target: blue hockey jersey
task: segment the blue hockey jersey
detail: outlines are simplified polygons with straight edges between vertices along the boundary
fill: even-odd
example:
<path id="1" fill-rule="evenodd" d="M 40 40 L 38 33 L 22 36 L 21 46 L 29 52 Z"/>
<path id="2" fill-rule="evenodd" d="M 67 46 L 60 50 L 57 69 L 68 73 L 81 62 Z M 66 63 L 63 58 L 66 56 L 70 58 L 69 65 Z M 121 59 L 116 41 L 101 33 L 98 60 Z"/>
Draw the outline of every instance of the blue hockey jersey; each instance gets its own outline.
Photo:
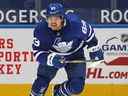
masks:
<path id="1" fill-rule="evenodd" d="M 97 44 L 97 39 L 96 39 L 94 31 L 91 25 L 87 24 L 85 21 L 80 19 L 79 16 L 76 15 L 71 13 L 72 14 L 67 14 L 65 17 L 66 23 L 65 21 L 65 26 L 58 32 L 53 32 L 48 26 L 47 22 L 45 21 L 40 22 L 37 26 L 34 31 L 34 37 L 33 44 L 32 46 L 34 51 L 34 55 L 37 61 L 44 64 L 45 62 L 46 64 L 48 54 L 51 54 L 49 53 L 54 52 L 60 55 L 66 56 L 64 57 L 69 60 L 78 59 L 83 59 L 84 57 L 84 53 L 83 49 L 87 44 L 88 48 L 98 45 Z"/>

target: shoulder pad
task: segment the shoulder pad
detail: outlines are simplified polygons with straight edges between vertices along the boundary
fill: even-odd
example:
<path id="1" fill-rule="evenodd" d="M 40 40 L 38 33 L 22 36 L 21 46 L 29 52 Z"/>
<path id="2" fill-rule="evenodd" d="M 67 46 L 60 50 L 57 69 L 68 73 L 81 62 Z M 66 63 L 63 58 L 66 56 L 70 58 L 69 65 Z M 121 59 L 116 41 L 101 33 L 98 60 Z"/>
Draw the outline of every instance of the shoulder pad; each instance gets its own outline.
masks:
<path id="1" fill-rule="evenodd" d="M 80 23 L 81 21 L 80 17 L 76 14 L 72 13 L 68 13 L 66 16 L 67 19 L 72 22 Z"/>

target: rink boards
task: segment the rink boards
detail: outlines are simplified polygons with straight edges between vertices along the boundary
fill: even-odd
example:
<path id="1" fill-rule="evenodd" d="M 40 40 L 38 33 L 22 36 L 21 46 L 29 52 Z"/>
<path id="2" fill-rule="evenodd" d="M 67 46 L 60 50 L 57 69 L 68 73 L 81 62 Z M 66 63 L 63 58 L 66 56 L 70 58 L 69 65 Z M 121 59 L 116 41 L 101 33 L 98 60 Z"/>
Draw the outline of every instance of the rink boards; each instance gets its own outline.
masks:
<path id="1" fill-rule="evenodd" d="M 82 94 L 78 96 L 85 96 L 84 94 L 86 94 L 86 96 L 99 96 L 99 95 L 106 96 L 119 96 L 124 95 L 122 96 L 127 96 L 128 94 L 126 91 L 128 88 L 128 27 L 121 27 L 123 26 L 113 27 L 109 26 L 109 27 L 100 26 L 95 27 L 94 29 L 96 33 L 96 35 L 99 40 L 99 44 L 104 52 L 105 56 L 105 63 L 100 64 L 94 68 L 88 67 L 89 63 L 87 64 L 86 75 L 86 82 L 85 80 L 86 85 L 84 90 Z M 30 90 L 32 82 L 33 82 L 36 77 L 36 70 L 38 66 L 33 58 L 31 45 L 32 41 L 32 35 L 33 27 L 31 26 L 19 26 L 17 27 L 16 25 L 10 26 L 6 25 L 8 26 L 1 26 L 0 29 L 0 82 L 0 96 L 9 96 L 7 95 L 16 96 L 27 96 Z M 58 73 L 54 80 L 52 80 L 51 84 L 61 83 L 62 82 L 67 79 L 66 76 L 64 69 L 60 69 Z M 47 95 L 48 96 L 51 94 L 51 85 L 48 91 L 49 91 Z M 86 58 L 88 58 L 88 53 L 86 49 L 85 50 Z"/>

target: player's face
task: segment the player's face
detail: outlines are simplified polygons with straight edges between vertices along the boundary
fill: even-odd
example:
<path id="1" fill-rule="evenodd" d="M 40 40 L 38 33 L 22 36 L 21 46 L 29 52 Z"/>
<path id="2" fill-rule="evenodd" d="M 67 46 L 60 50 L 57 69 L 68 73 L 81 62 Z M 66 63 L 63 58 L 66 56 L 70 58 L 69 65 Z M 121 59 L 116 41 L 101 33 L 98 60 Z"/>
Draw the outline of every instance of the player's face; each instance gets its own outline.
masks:
<path id="1" fill-rule="evenodd" d="M 57 31 L 61 29 L 62 28 L 62 24 L 63 20 L 60 16 L 50 16 L 49 18 L 48 16 L 47 22 L 48 20 L 48 25 L 53 31 Z"/>

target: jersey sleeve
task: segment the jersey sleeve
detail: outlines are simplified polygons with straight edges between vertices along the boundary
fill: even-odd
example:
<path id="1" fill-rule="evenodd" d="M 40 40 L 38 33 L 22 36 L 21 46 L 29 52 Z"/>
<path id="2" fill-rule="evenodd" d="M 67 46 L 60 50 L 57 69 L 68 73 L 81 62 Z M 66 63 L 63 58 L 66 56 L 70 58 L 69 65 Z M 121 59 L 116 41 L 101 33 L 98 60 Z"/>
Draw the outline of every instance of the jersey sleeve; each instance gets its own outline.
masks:
<path id="1" fill-rule="evenodd" d="M 87 48 L 89 48 L 97 45 L 98 43 L 98 41 L 95 35 L 95 33 L 93 27 L 89 24 L 87 23 L 83 20 L 81 20 L 82 26 L 81 25 L 82 32 L 84 35 L 84 41 L 86 42 Z"/>
<path id="2" fill-rule="evenodd" d="M 33 51 L 34 56 L 37 62 L 41 64 L 45 64 L 47 61 L 47 56 L 49 53 L 49 52 L 42 43 L 41 40 L 42 37 L 40 37 L 41 35 L 41 29 L 39 24 L 35 29 L 34 32 L 33 37 L 33 41 L 32 45 Z"/>
<path id="3" fill-rule="evenodd" d="M 82 21 L 85 29 L 81 30 L 85 33 L 85 40 L 87 47 L 89 53 L 90 59 L 95 60 L 103 60 L 104 58 L 103 52 L 98 43 L 98 39 L 96 38 L 94 30 L 91 25 L 87 24 L 86 22 Z M 85 22 L 85 26 L 84 24 Z"/>

